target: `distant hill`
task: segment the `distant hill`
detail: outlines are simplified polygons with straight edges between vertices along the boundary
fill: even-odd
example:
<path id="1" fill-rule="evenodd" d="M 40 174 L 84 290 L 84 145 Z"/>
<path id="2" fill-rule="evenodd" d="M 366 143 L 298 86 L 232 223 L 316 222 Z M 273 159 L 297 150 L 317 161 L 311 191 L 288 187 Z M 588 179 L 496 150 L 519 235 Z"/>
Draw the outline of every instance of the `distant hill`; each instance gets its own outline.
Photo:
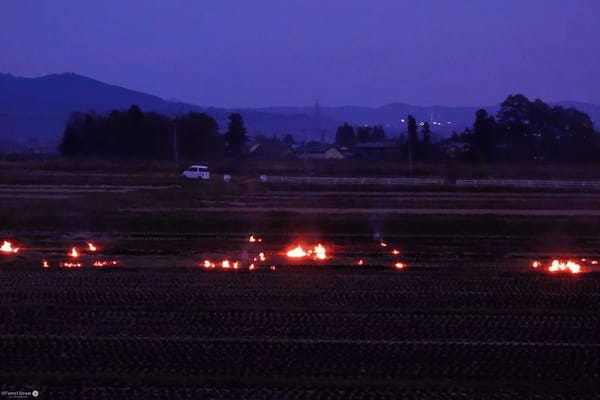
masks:
<path id="1" fill-rule="evenodd" d="M 439 136 L 447 136 L 453 131 L 460 131 L 473 123 L 474 114 L 479 107 L 417 106 L 401 103 L 395 103 L 377 107 L 344 106 L 340 107 L 321 107 L 318 132 L 314 107 L 277 107 L 230 109 L 200 106 L 176 101 L 169 101 L 156 96 L 104 83 L 94 79 L 72 73 L 62 73 L 33 78 L 18 77 L 8 74 L 0 74 L 0 152 L 15 151 L 24 151 L 29 148 L 53 151 L 59 142 L 67 119 L 70 113 L 78 111 L 92 111 L 103 113 L 115 109 L 124 109 L 135 103 L 144 111 L 154 111 L 170 115 L 195 111 L 208 113 L 216 119 L 222 131 L 226 130 L 228 114 L 232 112 L 240 112 L 244 117 L 249 133 L 253 135 L 262 134 L 267 136 L 291 134 L 298 140 L 320 139 L 322 130 L 327 140 L 333 140 L 336 128 L 345 122 L 355 125 L 369 125 L 380 124 L 384 126 L 388 135 L 397 135 L 407 127 L 400 121 L 410 114 L 420 121 L 433 121 L 433 131 Z M 564 106 L 577 108 L 589 114 L 596 123 L 600 125 L 600 106 L 575 102 L 560 102 Z M 485 107 L 491 113 L 496 113 L 500 106 Z"/>
<path id="2" fill-rule="evenodd" d="M 29 148 L 51 151 L 56 149 L 70 113 L 78 111 L 93 111 L 103 113 L 115 109 L 123 109 L 135 104 L 145 111 L 153 111 L 170 115 L 192 111 L 205 112 L 213 116 L 219 123 L 222 131 L 226 129 L 227 117 L 232 110 L 211 107 L 205 108 L 195 105 L 165 100 L 159 97 L 113 85 L 108 84 L 83 76 L 72 73 L 62 73 L 33 78 L 18 77 L 8 74 L 0 74 L 0 152 L 23 151 Z M 301 135 L 308 131 L 314 123 L 308 115 L 281 115 L 252 110 L 241 110 L 251 133 L 278 134 L 282 135 L 286 133 Z"/>

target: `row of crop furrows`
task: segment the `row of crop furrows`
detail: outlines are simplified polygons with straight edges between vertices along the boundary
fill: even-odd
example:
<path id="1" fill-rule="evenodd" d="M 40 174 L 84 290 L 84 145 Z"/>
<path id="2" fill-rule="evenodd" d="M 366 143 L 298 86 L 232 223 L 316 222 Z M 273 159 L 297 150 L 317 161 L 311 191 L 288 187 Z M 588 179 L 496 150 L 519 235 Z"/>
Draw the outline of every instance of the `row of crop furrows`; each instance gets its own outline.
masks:
<path id="1" fill-rule="evenodd" d="M 354 387 L 338 386 L 332 383 L 326 387 L 322 384 L 315 386 L 304 384 L 300 387 L 291 386 L 292 380 L 289 387 L 264 384 L 251 387 L 231 387 L 231 385 L 174 385 L 170 386 L 156 382 L 152 385 L 144 384 L 137 384 L 133 382 L 111 386 L 91 385 L 87 384 L 83 387 L 62 386 L 47 386 L 33 385 L 44 398 L 58 398 L 71 399 L 86 398 L 102 400 L 112 400 L 116 398 L 126 398 L 130 400 L 160 400 L 164 399 L 183 400 L 201 399 L 254 400 L 269 400 L 273 399 L 290 400 L 337 400 L 346 399 L 361 400 L 365 399 L 394 400 L 401 398 L 405 400 L 452 400 L 459 399 L 482 400 L 504 400 L 509 399 L 532 400 L 586 400 L 597 399 L 597 395 L 580 391 L 557 393 L 551 393 L 543 388 L 537 393 L 499 387 L 495 391 L 484 390 L 478 391 L 474 389 L 455 384 L 448 388 L 410 388 L 368 387 L 368 382 L 361 386 L 356 381 Z M 15 390 L 12 386 L 0 387 L 4 390 Z"/>
<path id="2" fill-rule="evenodd" d="M 56 374 L 86 372 L 93 374 L 119 373 L 224 376 L 263 376 L 336 378 L 371 377 L 383 379 L 406 378 L 468 378 L 495 379 L 500 376 L 509 379 L 553 379 L 591 382 L 600 378 L 600 350 L 596 348 L 567 347 L 547 345 L 541 346 L 522 346 L 479 344 L 407 344 L 300 343 L 296 342 L 181 340 L 117 339 L 40 338 L 5 338 L 0 344 L 1 354 L 12 354 L 0 366 L 0 374 L 19 373 L 38 374 L 52 372 Z"/>
<path id="3" fill-rule="evenodd" d="M 484 390 L 477 391 L 465 385 L 456 384 L 442 388 L 428 388 L 423 383 L 423 389 L 411 388 L 369 387 L 368 383 L 354 382 L 353 387 L 337 386 L 333 383 L 326 386 L 322 384 L 313 386 L 304 384 L 300 387 L 292 386 L 293 380 L 287 388 L 280 385 L 270 385 L 266 383 L 249 387 L 233 387 L 229 385 L 167 385 L 156 382 L 152 385 L 131 383 L 109 386 L 91 385 L 87 384 L 83 387 L 63 386 L 34 386 L 41 396 L 48 398 L 74 399 L 85 398 L 104 400 L 112 400 L 116 398 L 126 398 L 130 400 L 160 400 L 164 399 L 183 400 L 209 399 L 246 400 L 269 400 L 273 399 L 290 400 L 343 400 L 347 399 L 360 400 L 366 399 L 395 400 L 401 398 L 405 400 L 453 400 L 458 399 L 481 400 L 504 400 L 509 399 L 532 400 L 589 400 L 599 398 L 593 393 L 584 393 L 580 390 L 576 390 L 571 393 L 564 389 L 562 393 L 552 393 L 543 387 L 537 392 L 509 389 L 498 385 L 494 391 Z M 15 390 L 12 386 L 0 387 L 4 390 Z"/>
<path id="4" fill-rule="evenodd" d="M 187 310 L 119 309 L 111 310 L 99 307 L 61 308 L 29 307 L 13 312 L 6 312 L 0 315 L 0 335 L 34 335 L 38 334 L 76 336 L 123 336 L 219 338 L 262 338 L 351 341 L 407 341 L 426 342 L 431 341 L 480 342 L 508 342 L 518 345 L 525 343 L 558 343 L 574 345 L 599 344 L 597 334 L 600 324 L 598 316 L 593 314 L 573 315 L 526 314 L 522 315 L 409 313 L 337 313 L 290 311 L 268 312 L 249 310 L 223 311 L 199 311 L 191 312 Z"/>
<path id="5" fill-rule="evenodd" d="M 435 279 L 430 276 L 418 276 L 410 274 L 391 274 L 384 279 L 380 276 L 335 274 L 325 280 L 316 271 L 289 275 L 261 274 L 244 275 L 177 273 L 125 273 L 95 274 L 91 271 L 85 274 L 73 274 L 66 271 L 39 278 L 42 274 L 30 273 L 35 278 L 30 281 L 24 279 L 29 273 L 0 274 L 0 282 L 5 289 L 2 300 L 6 304 L 37 304 L 106 306 L 165 305 L 196 307 L 232 307 L 277 306 L 328 310 L 332 308 L 383 309 L 502 309 L 523 310 L 532 309 L 590 311 L 598 308 L 598 282 L 591 279 L 554 281 L 549 278 L 527 277 L 520 279 L 503 279 L 487 280 L 482 277 L 463 279 Z"/>

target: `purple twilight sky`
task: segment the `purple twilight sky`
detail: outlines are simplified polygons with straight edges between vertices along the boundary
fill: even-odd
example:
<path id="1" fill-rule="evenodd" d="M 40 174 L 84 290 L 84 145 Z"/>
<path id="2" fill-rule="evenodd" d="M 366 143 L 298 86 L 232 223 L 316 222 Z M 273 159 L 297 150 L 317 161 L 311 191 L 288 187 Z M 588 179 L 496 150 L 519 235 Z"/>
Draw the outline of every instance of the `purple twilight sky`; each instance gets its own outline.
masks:
<path id="1" fill-rule="evenodd" d="M 600 103 L 600 0 L 208 0 L 2 0 L 0 6 L 0 72 L 31 77 L 60 72 L 74 72 L 107 82 L 154 94 L 207 106 L 247 107 L 279 105 L 312 105 L 317 98 L 324 105 L 356 105 L 377 106 L 392 102 L 404 102 L 419 105 L 488 105 L 497 103 L 510 93 L 519 92 L 548 101 L 571 100 Z"/>

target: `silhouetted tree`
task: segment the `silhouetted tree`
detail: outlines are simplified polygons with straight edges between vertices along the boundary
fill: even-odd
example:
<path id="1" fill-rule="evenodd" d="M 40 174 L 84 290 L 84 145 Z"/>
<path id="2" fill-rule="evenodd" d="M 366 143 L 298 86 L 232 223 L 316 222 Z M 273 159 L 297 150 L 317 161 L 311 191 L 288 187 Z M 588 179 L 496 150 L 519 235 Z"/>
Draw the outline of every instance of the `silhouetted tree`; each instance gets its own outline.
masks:
<path id="1" fill-rule="evenodd" d="M 476 112 L 470 143 L 473 159 L 490 162 L 494 160 L 495 155 L 496 137 L 496 123 L 493 116 L 489 116 L 486 110 L 481 109 Z"/>
<path id="2" fill-rule="evenodd" d="M 356 138 L 358 143 L 366 143 L 370 141 L 371 141 L 372 133 L 372 128 L 367 126 L 360 126 L 356 128 Z"/>
<path id="3" fill-rule="evenodd" d="M 68 121 L 59 150 L 65 156 L 79 155 L 118 158 L 131 158 L 169 160 L 173 157 L 174 129 L 176 126 L 180 152 L 183 158 L 191 160 L 213 159 L 223 155 L 223 137 L 218 134 L 218 127 L 213 118 L 205 114 L 193 113 L 179 117 L 175 121 L 156 113 L 144 113 L 135 105 L 124 111 L 115 109 L 107 115 L 99 115 L 92 112 L 83 114 L 73 114 Z"/>
<path id="4" fill-rule="evenodd" d="M 429 161 L 431 157 L 432 153 L 431 132 L 430 126 L 428 122 L 424 122 L 421 130 L 422 138 L 421 142 L 418 144 L 420 148 L 419 154 L 418 158 L 425 161 Z"/>
<path id="5" fill-rule="evenodd" d="M 357 139 L 353 127 L 346 123 L 341 126 L 337 128 L 335 139 L 335 144 L 339 146 L 350 147 L 355 145 Z"/>
<path id="6" fill-rule="evenodd" d="M 409 163 L 416 161 L 416 153 L 418 144 L 417 123 L 415 119 L 411 114 L 407 118 L 407 140 Z"/>
<path id="7" fill-rule="evenodd" d="M 228 129 L 225 135 L 226 147 L 226 151 L 228 155 L 235 157 L 240 157 L 243 153 L 243 147 L 247 139 L 246 130 L 242 116 L 238 113 L 233 113 L 229 115 L 229 122 Z"/>
<path id="8" fill-rule="evenodd" d="M 372 132 L 371 131 L 371 136 L 369 141 L 374 142 L 380 142 L 385 141 L 386 137 L 384 129 L 381 125 L 376 125 L 375 127 L 374 125 Z"/>
<path id="9" fill-rule="evenodd" d="M 295 142 L 293 136 L 289 134 L 288 134 L 284 137 L 283 142 L 283 143 L 289 146 L 291 146 L 295 144 Z"/>

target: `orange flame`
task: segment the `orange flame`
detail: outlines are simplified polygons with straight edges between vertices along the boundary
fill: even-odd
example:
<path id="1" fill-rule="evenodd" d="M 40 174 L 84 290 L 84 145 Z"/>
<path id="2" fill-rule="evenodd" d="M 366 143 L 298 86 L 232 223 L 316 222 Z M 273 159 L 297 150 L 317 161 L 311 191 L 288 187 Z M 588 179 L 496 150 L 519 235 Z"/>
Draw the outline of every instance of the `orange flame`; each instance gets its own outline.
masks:
<path id="1" fill-rule="evenodd" d="M 393 249 L 392 252 L 393 255 L 397 255 L 401 252 L 399 250 L 395 249 Z"/>
<path id="2" fill-rule="evenodd" d="M 359 261 L 358 259 L 357 265 L 361 266 L 364 265 L 364 262 L 361 258 Z"/>
<path id="3" fill-rule="evenodd" d="M 118 265 L 119 262 L 115 260 L 97 260 L 93 262 L 92 266 L 95 267 L 99 268 L 112 265 Z"/>
<path id="4" fill-rule="evenodd" d="M 251 235 L 248 240 L 251 243 L 253 243 L 257 241 L 257 239 L 253 236 L 255 235 Z"/>
<path id="5" fill-rule="evenodd" d="M 72 248 L 68 255 L 73 258 L 77 258 L 80 255 L 76 247 L 72 247 Z"/>
<path id="6" fill-rule="evenodd" d="M 47 260 L 42 260 L 42 267 L 45 268 L 50 268 L 50 266 Z"/>
<path id="7" fill-rule="evenodd" d="M 262 251 L 261 253 L 260 251 L 259 256 L 260 261 L 265 261 L 266 259 L 266 257 L 264 253 Z"/>
<path id="8" fill-rule="evenodd" d="M 60 265 L 61 268 L 80 268 L 84 265 L 82 263 L 76 262 L 64 262 L 60 263 Z"/>
<path id="9" fill-rule="evenodd" d="M 19 248 L 15 248 L 10 241 L 4 241 L 2 246 L 0 247 L 0 251 L 4 253 L 12 254 L 16 254 L 19 250 Z"/>
<path id="10" fill-rule="evenodd" d="M 306 256 L 308 254 L 307 253 L 300 245 L 295 248 L 291 250 L 290 250 L 286 253 L 288 257 L 293 258 L 301 258 Z"/>
<path id="11" fill-rule="evenodd" d="M 382 247 L 387 247 L 387 243 L 386 243 L 382 241 L 380 243 L 381 248 Z"/>
<path id="12" fill-rule="evenodd" d="M 569 261 L 565 262 L 557 260 L 553 260 L 551 264 L 548 269 L 549 272 L 570 272 L 574 274 L 577 274 L 581 272 L 581 266 L 573 261 Z"/>
<path id="13" fill-rule="evenodd" d="M 89 242 L 86 244 L 88 245 L 88 249 L 93 252 L 96 252 L 98 249 L 93 243 Z"/>
<path id="14" fill-rule="evenodd" d="M 396 262 L 394 265 L 394 268 L 399 269 L 404 269 L 405 265 L 404 264 L 400 262 Z"/>
<path id="15" fill-rule="evenodd" d="M 324 260 L 327 258 L 326 255 L 326 251 L 325 247 L 320 244 L 319 244 L 314 248 L 314 252 L 316 259 L 320 260 Z"/>

